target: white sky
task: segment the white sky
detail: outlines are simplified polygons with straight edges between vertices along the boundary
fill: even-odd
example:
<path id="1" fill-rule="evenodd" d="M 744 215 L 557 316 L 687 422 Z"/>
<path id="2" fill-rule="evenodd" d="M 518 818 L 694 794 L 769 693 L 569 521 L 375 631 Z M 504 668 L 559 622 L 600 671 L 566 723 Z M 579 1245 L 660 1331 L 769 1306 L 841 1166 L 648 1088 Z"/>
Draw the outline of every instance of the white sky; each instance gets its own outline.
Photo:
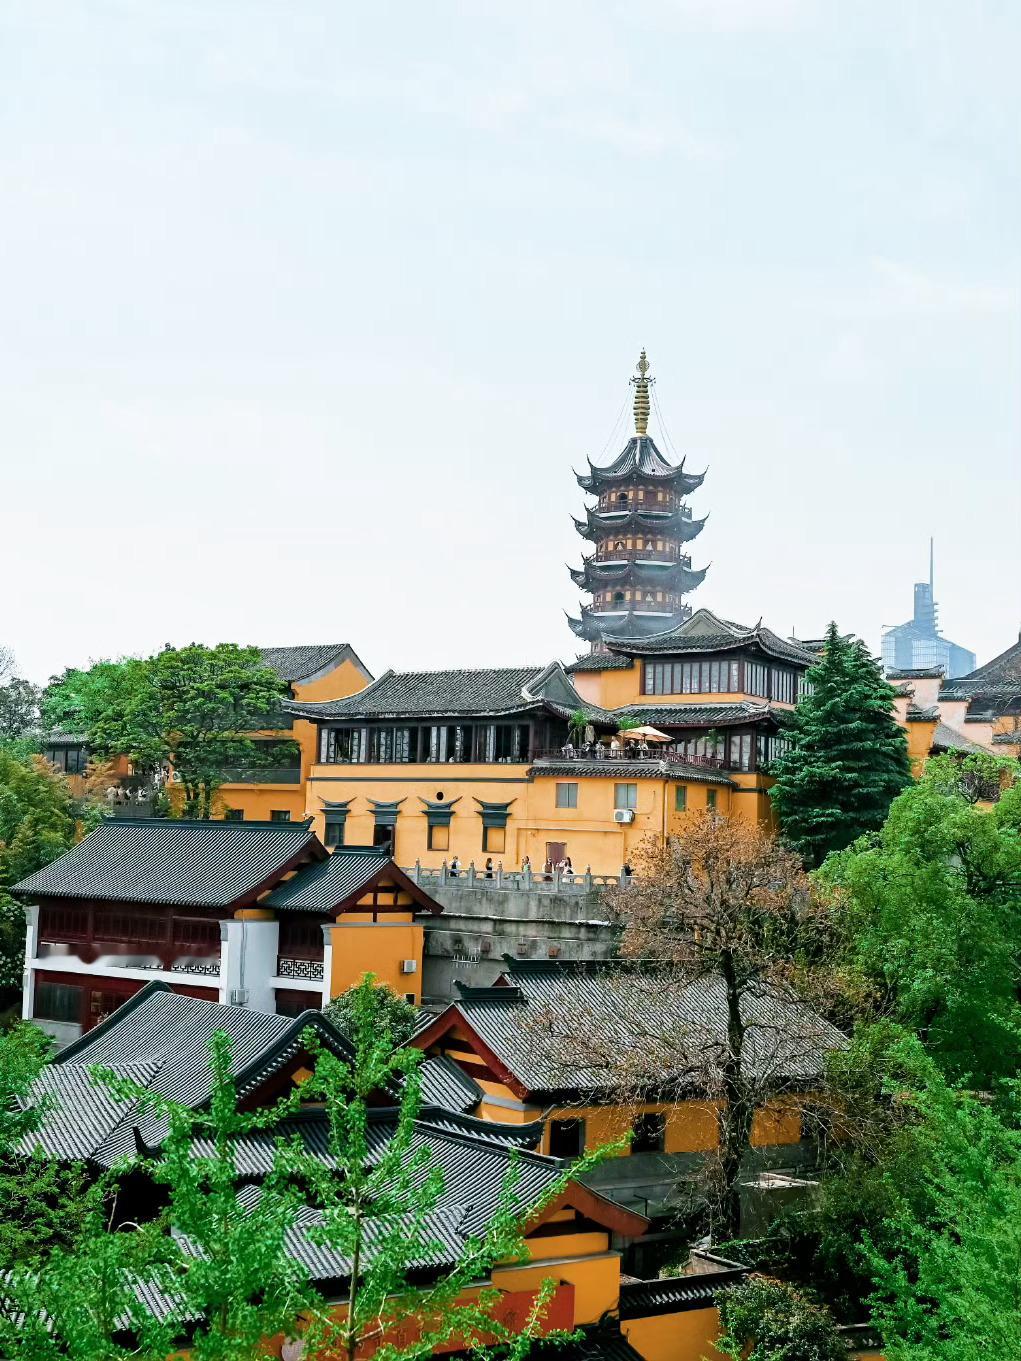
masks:
<path id="1" fill-rule="evenodd" d="M 564 570 L 582 551 L 569 518 L 584 502 L 570 471 L 604 450 L 640 346 L 647 345 L 673 444 L 708 476 L 692 507 L 712 515 L 692 558 L 713 568 L 693 600 L 740 620 L 815 636 L 831 617 L 878 645 L 880 626 L 907 618 L 933 533 L 944 632 L 985 659 L 1015 640 L 1021 617 L 1021 306 L 1021 8 L 1010 0 L 683 0 L 357 4 L 326 0 L 5 0 L 0 3 L 0 560 L 0 636 L 34 679 L 99 656 L 150 651 L 166 641 L 351 642 L 371 668 L 540 663 L 580 651 L 562 617 L 580 598 Z"/>

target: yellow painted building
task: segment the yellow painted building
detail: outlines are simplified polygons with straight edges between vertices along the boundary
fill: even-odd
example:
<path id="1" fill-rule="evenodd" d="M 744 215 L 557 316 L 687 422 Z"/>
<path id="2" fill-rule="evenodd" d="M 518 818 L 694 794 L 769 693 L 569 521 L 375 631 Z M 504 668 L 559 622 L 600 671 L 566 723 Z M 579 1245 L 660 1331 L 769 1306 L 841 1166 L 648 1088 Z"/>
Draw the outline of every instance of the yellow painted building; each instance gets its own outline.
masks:
<path id="1" fill-rule="evenodd" d="M 237 771 L 220 787 L 215 802 L 215 816 L 243 820 L 298 820 L 304 817 L 307 775 L 316 756 L 316 734 L 314 725 L 300 718 L 293 718 L 291 727 L 252 734 L 253 741 L 278 757 L 269 767 L 255 767 L 249 772 Z M 261 660 L 287 684 L 289 699 L 304 702 L 328 701 L 351 695 L 373 680 L 371 674 L 347 643 L 262 648 Z"/>
<path id="2" fill-rule="evenodd" d="M 616 1159 L 594 1170 L 593 1183 L 644 1213 L 661 1215 L 673 1204 L 685 1172 L 700 1155 L 714 1152 L 719 1146 L 719 1106 L 715 1096 L 694 1091 L 668 1099 L 660 1089 L 641 1096 L 644 1083 L 632 1074 L 633 1095 L 625 1102 L 620 1095 L 621 1073 L 612 1071 L 611 1055 L 619 1051 L 621 1015 L 627 1015 L 648 1034 L 689 1033 L 699 1012 L 710 1034 L 725 1024 L 719 992 L 690 986 L 682 995 L 663 983 L 662 975 L 636 962 L 505 958 L 506 968 L 492 988 L 459 987 L 460 997 L 415 1036 L 413 1043 L 433 1059 L 452 1064 L 469 1080 L 475 1098 L 470 1113 L 495 1124 L 530 1127 L 537 1134 L 539 1151 L 562 1159 L 620 1143 Z M 780 1062 L 769 1076 L 770 1089 L 781 1094 L 764 1102 L 754 1118 L 750 1143 L 764 1166 L 793 1165 L 812 1156 L 803 1141 L 799 1097 L 822 1072 L 828 1051 L 843 1047 L 845 1038 L 820 1018 L 813 1018 L 811 1045 L 802 1046 L 788 1073 Z M 586 1053 L 580 1034 L 589 1034 L 592 1051 Z"/>
<path id="3" fill-rule="evenodd" d="M 409 673 L 390 672 L 346 700 L 289 705 L 294 715 L 318 727 L 318 757 L 308 773 L 305 810 L 327 845 L 392 844 L 399 864 L 439 868 L 443 863 L 518 870 L 527 859 L 535 873 L 569 859 L 573 871 L 617 875 L 648 836 L 663 839 L 678 830 L 686 815 L 709 808 L 771 826 L 768 763 L 784 749 L 783 724 L 796 699 L 812 654 L 759 626 L 744 629 L 701 609 L 668 634 L 626 643 L 606 639 L 606 649 L 571 665 Z M 651 740 L 627 739 L 626 724 L 652 725 Z"/>

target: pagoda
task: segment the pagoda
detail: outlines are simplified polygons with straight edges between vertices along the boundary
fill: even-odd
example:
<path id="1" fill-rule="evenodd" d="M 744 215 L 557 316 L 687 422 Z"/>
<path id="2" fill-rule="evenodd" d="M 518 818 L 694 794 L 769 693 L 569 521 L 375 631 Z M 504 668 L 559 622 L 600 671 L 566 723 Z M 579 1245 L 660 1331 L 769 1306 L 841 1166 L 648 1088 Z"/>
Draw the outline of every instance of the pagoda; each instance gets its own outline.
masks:
<path id="1" fill-rule="evenodd" d="M 707 569 L 693 569 L 685 546 L 701 532 L 706 519 L 695 519 L 684 498 L 701 486 L 705 474 L 689 473 L 665 459 L 648 432 L 650 408 L 650 366 L 643 348 L 633 379 L 635 432 L 616 459 L 606 467 L 596 467 L 589 461 L 588 473 L 575 474 L 582 489 L 598 500 L 586 508 L 585 520 L 573 519 L 579 534 L 595 548 L 571 574 L 574 583 L 592 595 L 592 603 L 582 607 L 580 617 L 568 619 L 574 634 L 590 642 L 592 652 L 604 650 L 603 637 L 643 638 L 675 628 L 688 618 L 692 612 L 683 597 L 703 582 Z"/>

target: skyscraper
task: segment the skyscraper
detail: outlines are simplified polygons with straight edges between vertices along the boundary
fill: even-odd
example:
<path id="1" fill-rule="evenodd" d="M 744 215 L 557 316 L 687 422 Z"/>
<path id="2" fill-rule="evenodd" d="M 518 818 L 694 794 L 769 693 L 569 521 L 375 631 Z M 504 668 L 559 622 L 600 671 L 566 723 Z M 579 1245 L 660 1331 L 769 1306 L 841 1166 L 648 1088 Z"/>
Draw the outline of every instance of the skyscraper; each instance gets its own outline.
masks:
<path id="1" fill-rule="evenodd" d="M 914 584 L 914 611 L 912 620 L 884 629 L 881 644 L 882 661 L 885 672 L 941 668 L 948 679 L 964 675 L 975 669 L 976 658 L 973 652 L 946 639 L 939 633 L 938 606 L 934 597 L 934 547 L 930 537 L 929 580 Z"/>

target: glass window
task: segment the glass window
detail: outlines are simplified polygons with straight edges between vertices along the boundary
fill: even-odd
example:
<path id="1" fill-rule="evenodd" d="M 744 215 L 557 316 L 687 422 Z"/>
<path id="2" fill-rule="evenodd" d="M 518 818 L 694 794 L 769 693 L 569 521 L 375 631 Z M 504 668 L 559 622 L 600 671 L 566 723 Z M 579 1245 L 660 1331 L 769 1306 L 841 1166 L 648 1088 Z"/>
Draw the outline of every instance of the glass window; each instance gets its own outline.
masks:
<path id="1" fill-rule="evenodd" d="M 556 808 L 578 808 L 578 783 L 556 783 Z"/>
<path id="2" fill-rule="evenodd" d="M 630 1150 L 632 1154 L 658 1152 L 663 1152 L 665 1144 L 666 1116 L 664 1112 L 643 1112 L 635 1120 Z"/>
<path id="3" fill-rule="evenodd" d="M 637 809 L 637 783 L 616 783 L 614 787 L 614 809 Z"/>
<path id="4" fill-rule="evenodd" d="M 81 1019 L 82 986 L 39 981 L 36 985 L 34 1012 L 35 1019 L 79 1023 Z"/>
<path id="5" fill-rule="evenodd" d="M 244 809 L 228 808 L 224 814 L 224 820 L 231 821 L 244 821 Z"/>
<path id="6" fill-rule="evenodd" d="M 327 848 L 333 848 L 344 845 L 346 816 L 339 817 L 328 813 L 325 816 L 325 824 L 324 843 Z"/>
<path id="7" fill-rule="evenodd" d="M 683 785 L 679 785 L 675 787 L 675 811 L 680 812 L 686 811 L 687 805 L 687 787 Z"/>
<path id="8" fill-rule="evenodd" d="M 706 805 L 707 809 L 714 810 L 717 808 L 717 791 L 714 789 L 707 789 L 706 794 Z"/>
<path id="9" fill-rule="evenodd" d="M 290 822 L 291 818 L 291 814 L 289 810 L 281 810 L 271 810 L 270 815 L 271 822 L 283 823 Z"/>
<path id="10" fill-rule="evenodd" d="M 552 1157 L 568 1159 L 578 1157 L 584 1152 L 585 1138 L 585 1121 L 581 1119 L 554 1119 L 549 1121 L 549 1153 Z"/>

